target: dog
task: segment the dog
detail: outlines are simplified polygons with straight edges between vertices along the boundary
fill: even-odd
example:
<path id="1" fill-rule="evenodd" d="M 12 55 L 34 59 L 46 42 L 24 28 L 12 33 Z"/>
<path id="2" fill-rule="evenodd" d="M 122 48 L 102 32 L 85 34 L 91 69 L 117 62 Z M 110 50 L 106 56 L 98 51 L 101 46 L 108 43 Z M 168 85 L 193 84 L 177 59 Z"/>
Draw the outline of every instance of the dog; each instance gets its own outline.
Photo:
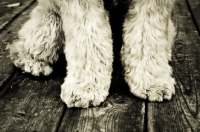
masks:
<path id="1" fill-rule="evenodd" d="M 111 82 L 112 67 L 113 59 L 113 43 L 111 27 L 109 20 L 109 13 L 105 8 L 105 2 L 111 2 L 113 6 L 119 4 L 120 0 L 38 0 L 38 5 L 32 12 L 28 21 L 23 26 L 19 32 L 19 39 L 10 46 L 10 56 L 16 67 L 20 68 L 25 72 L 30 73 L 35 76 L 42 74 L 46 76 L 52 74 L 52 64 L 57 61 L 61 51 L 64 51 L 67 62 L 67 74 L 61 87 L 61 99 L 65 102 L 68 107 L 79 107 L 86 108 L 90 106 L 97 106 L 107 98 Z M 147 99 L 150 101 L 157 101 L 170 100 L 175 93 L 175 81 L 172 75 L 172 69 L 168 63 L 171 59 L 172 49 L 176 32 L 176 30 L 171 19 L 171 15 L 175 0 L 122 0 L 128 3 L 128 10 L 125 16 L 123 27 L 123 42 L 121 50 L 121 60 L 124 70 L 124 78 L 130 88 L 130 92 L 134 95 L 143 99 Z"/>

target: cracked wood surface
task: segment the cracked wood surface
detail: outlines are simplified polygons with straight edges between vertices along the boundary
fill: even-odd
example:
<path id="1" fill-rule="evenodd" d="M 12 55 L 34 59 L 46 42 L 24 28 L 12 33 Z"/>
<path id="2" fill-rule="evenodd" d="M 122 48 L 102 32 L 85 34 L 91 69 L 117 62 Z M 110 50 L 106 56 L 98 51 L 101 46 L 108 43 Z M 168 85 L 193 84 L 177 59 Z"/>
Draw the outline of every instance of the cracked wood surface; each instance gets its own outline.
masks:
<path id="1" fill-rule="evenodd" d="M 162 103 L 150 102 L 136 98 L 128 91 L 128 87 L 125 83 L 123 79 L 121 67 L 119 61 L 114 62 L 114 69 L 110 93 L 106 101 L 102 103 L 99 107 L 93 107 L 86 109 L 70 108 L 69 110 L 59 97 L 60 93 L 60 86 L 63 82 L 66 70 L 65 67 L 66 62 L 63 55 L 55 65 L 53 74 L 48 77 L 34 77 L 29 74 L 25 74 L 20 70 L 15 68 L 8 57 L 8 52 L 6 49 L 6 45 L 11 43 L 17 36 L 17 32 L 28 18 L 29 12 L 38 4 L 33 0 L 4 0 L 0 2 L 0 49 L 0 110 L 0 129 L 2 132 L 19 131 L 34 131 L 67 132 L 75 131 L 78 132 L 102 131 L 111 132 L 140 132 L 144 131 L 157 132 L 167 132 L 171 131 L 176 132 L 185 131 L 183 132 L 192 131 L 196 132 L 200 131 L 200 112 L 199 108 L 200 80 L 200 42 L 199 31 L 200 21 L 199 13 L 200 0 L 177 0 L 173 13 L 173 20 L 177 29 L 177 34 L 173 50 L 173 58 L 170 63 L 173 69 L 173 75 L 176 80 L 176 94 L 171 101 L 166 101 Z M 20 6 L 9 8 L 4 6 L 13 3 L 21 3 Z"/>

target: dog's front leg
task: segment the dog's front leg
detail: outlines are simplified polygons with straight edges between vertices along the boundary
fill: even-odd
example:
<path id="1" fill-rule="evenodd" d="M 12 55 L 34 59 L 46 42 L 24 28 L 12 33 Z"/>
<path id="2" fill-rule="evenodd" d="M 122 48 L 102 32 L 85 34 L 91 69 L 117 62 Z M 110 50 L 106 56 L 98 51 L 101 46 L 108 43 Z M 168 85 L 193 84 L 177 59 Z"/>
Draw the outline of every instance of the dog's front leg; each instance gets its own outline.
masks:
<path id="1" fill-rule="evenodd" d="M 19 35 L 19 39 L 9 46 L 10 48 L 10 56 L 13 60 L 16 67 L 20 68 L 25 72 L 31 73 L 32 74 L 36 76 L 38 76 L 41 74 L 45 75 L 49 75 L 53 71 L 50 65 L 57 61 L 59 54 L 58 55 L 59 50 L 63 47 L 64 36 L 63 38 L 62 23 L 60 17 L 53 7 L 56 6 L 52 3 L 49 2 L 51 1 L 40 0 L 38 5 L 32 12 L 30 16 L 30 18 L 23 26 L 21 30 L 20 28 Z"/>
<path id="2" fill-rule="evenodd" d="M 66 42 L 64 50 L 66 56 L 67 64 L 67 75 L 61 87 L 61 96 L 62 100 L 66 103 L 68 107 L 81 107 L 85 108 L 91 106 L 97 106 L 106 99 L 110 85 L 111 81 L 112 65 L 113 58 L 112 51 L 112 44 L 111 29 L 109 23 L 108 14 L 104 9 L 103 2 L 99 0 L 77 0 L 73 1 L 65 1 L 61 6 L 61 15 L 63 22 L 63 30 L 64 28 Z"/>
<path id="3" fill-rule="evenodd" d="M 163 101 L 163 99 L 169 100 L 175 92 L 174 86 L 175 82 L 171 76 L 172 70 L 168 63 L 171 58 L 171 49 L 173 41 L 175 34 L 175 29 L 172 23 L 170 18 L 174 0 L 133 0 L 124 23 L 124 32 L 123 36 L 124 44 L 121 51 L 122 58 L 122 62 L 124 66 L 125 74 L 125 79 L 129 86 L 132 93 L 137 96 L 145 99 L 147 98 L 151 101 Z"/>

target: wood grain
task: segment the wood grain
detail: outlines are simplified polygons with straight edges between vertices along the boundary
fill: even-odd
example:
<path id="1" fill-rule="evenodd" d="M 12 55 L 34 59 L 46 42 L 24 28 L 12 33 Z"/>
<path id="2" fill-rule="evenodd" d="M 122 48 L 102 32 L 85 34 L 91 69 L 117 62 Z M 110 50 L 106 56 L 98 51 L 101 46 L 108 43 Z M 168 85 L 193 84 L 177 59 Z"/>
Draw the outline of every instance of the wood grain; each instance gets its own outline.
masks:
<path id="1" fill-rule="evenodd" d="M 145 127 L 144 125 L 145 105 L 140 99 L 136 99 L 131 95 L 127 96 L 127 94 L 117 93 L 116 93 L 112 95 L 99 107 L 84 109 L 67 109 L 60 128 L 58 132 L 70 132 L 74 131 L 81 132 L 113 132 L 140 132 L 144 131 Z"/>
<path id="2" fill-rule="evenodd" d="M 148 130 L 151 132 L 167 132 L 171 131 L 175 132 L 184 131 L 196 131 L 194 132 L 200 131 L 200 115 L 199 110 L 200 100 L 199 95 L 200 91 L 199 87 L 200 69 L 199 65 L 200 55 L 200 39 L 196 30 L 185 0 L 177 0 L 173 13 L 173 19 L 175 24 L 177 28 L 177 34 L 176 39 L 173 50 L 173 59 L 172 63 L 173 73 L 176 80 L 176 94 L 172 101 L 161 103 L 148 103 Z"/>
<path id="3" fill-rule="evenodd" d="M 0 93 L 0 130 L 3 132 L 19 132 L 23 131 L 34 132 L 38 131 L 39 132 L 56 132 L 59 126 L 62 119 L 63 113 L 65 109 L 65 105 L 60 98 L 60 85 L 62 84 L 64 76 L 63 71 L 65 72 L 65 66 L 58 62 L 55 66 L 56 69 L 51 77 L 34 77 L 29 74 L 23 74 L 19 69 L 15 74 L 6 86 Z M 66 61 L 62 59 L 62 63 Z"/>
<path id="4" fill-rule="evenodd" d="M 198 0 L 186 0 L 189 8 L 194 21 L 194 22 L 200 36 L 200 1 Z"/>

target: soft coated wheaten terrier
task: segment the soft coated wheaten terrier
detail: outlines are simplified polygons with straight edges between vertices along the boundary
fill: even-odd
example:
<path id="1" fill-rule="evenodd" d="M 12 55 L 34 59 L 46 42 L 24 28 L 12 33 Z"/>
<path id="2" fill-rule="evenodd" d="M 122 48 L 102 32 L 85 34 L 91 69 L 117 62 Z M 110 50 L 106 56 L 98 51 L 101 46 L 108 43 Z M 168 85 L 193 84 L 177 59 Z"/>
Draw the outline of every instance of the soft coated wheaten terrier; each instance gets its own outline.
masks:
<path id="1" fill-rule="evenodd" d="M 112 34 L 109 22 L 109 15 L 104 7 L 104 3 L 109 0 L 39 0 L 38 6 L 32 11 L 30 19 L 27 21 L 19 32 L 19 40 L 13 43 L 10 47 L 10 53 L 15 65 L 23 70 L 36 76 L 41 74 L 48 75 L 53 71 L 51 66 L 58 58 L 60 49 L 64 49 L 67 62 L 67 75 L 61 87 L 61 97 L 68 107 L 82 107 L 97 106 L 106 99 L 110 87 L 111 79 L 113 56 Z M 145 99 L 152 101 L 163 101 L 163 99 L 170 100 L 175 92 L 174 86 L 175 82 L 171 75 L 172 70 L 168 63 L 171 58 L 171 50 L 175 35 L 175 28 L 171 20 L 171 13 L 175 0 L 123 0 L 129 4 L 129 8 L 124 21 L 123 30 L 123 45 L 121 51 L 121 59 L 125 73 L 125 79 L 128 84 L 133 95 Z M 110 0 L 116 5 L 119 0 Z"/>

